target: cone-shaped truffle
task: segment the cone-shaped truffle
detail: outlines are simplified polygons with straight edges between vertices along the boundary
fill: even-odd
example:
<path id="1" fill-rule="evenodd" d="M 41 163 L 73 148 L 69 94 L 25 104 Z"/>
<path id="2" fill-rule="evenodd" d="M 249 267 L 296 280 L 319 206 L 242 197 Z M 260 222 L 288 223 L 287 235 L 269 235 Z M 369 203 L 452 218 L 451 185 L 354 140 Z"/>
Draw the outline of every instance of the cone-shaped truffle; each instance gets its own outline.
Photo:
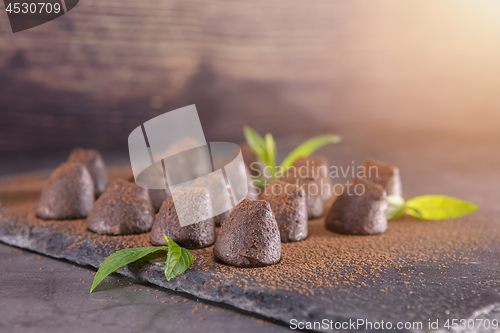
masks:
<path id="1" fill-rule="evenodd" d="M 216 213 L 224 211 L 214 217 L 214 221 L 216 226 L 220 226 L 229 214 L 232 208 L 227 185 L 222 173 L 220 174 L 213 173 L 207 176 L 198 178 L 192 183 L 191 187 L 205 188 L 209 191 L 213 209 L 215 215 Z M 226 211 L 225 208 L 229 208 Z"/>
<path id="2" fill-rule="evenodd" d="M 148 190 L 139 187 L 135 184 L 124 180 L 117 180 L 111 184 L 101 196 L 97 200 L 87 218 L 88 229 L 97 233 L 102 234 L 122 235 L 146 232 L 150 230 L 154 220 L 154 211 L 149 197 Z"/>
<path id="3" fill-rule="evenodd" d="M 164 156 L 170 156 L 163 159 L 164 164 L 167 175 L 167 179 L 173 183 L 171 184 L 179 184 L 196 178 L 206 174 L 212 171 L 212 166 L 207 145 L 191 137 L 187 137 L 170 145 L 167 151 L 163 152 Z"/>
<path id="4" fill-rule="evenodd" d="M 237 170 L 238 176 L 246 177 L 247 182 L 247 187 L 248 191 L 247 191 L 245 196 L 253 200 L 258 200 L 258 190 L 253 183 L 252 177 L 247 164 L 245 163 L 244 168 L 238 168 Z M 216 169 L 226 165 L 232 162 L 232 158 L 228 156 L 220 156 L 214 160 L 214 165 Z M 235 194 L 239 193 L 240 195 L 243 191 L 242 187 L 243 183 L 233 183 L 231 190 Z M 245 145 L 240 146 L 243 152 Z M 234 199 L 237 201 L 242 197 L 238 195 L 238 199 Z M 246 148 L 250 149 L 249 147 Z"/>
<path id="5" fill-rule="evenodd" d="M 167 198 L 170 193 L 170 191 L 168 187 L 165 189 L 149 189 L 149 194 L 152 205 L 155 212 L 156 213 L 158 212 L 163 203 Z M 127 177 L 126 176 L 127 181 L 134 183 L 136 183 L 135 178 L 132 174 L 131 176 Z"/>
<path id="6" fill-rule="evenodd" d="M 254 267 L 271 265 L 279 262 L 281 257 L 281 248 L 280 235 L 277 223 L 268 202 L 261 200 L 253 201 L 245 197 L 233 210 L 229 216 L 223 224 L 214 248 L 214 254 L 217 260 L 230 265 L 245 267 Z"/>
<path id="7" fill-rule="evenodd" d="M 150 236 L 150 240 L 153 245 L 167 245 L 163 237 L 164 234 L 181 246 L 190 249 L 195 249 L 205 247 L 211 245 L 215 242 L 215 225 L 212 217 L 207 218 L 203 221 L 182 227 L 177 214 L 172 195 L 171 193 L 161 207 L 159 212 L 156 216 L 155 221 Z M 176 200 L 183 200 L 183 209 L 193 209 L 198 210 L 193 214 L 199 214 L 207 216 L 211 216 L 211 205 L 208 190 L 201 188 L 181 188 L 174 189 Z"/>
<path id="8" fill-rule="evenodd" d="M 104 192 L 108 185 L 108 176 L 105 165 L 102 159 L 101 155 L 98 151 L 90 149 L 88 150 L 77 148 L 72 151 L 68 159 L 68 162 L 78 162 L 84 164 L 87 168 L 91 175 L 94 183 L 94 189 L 96 196 L 100 195 Z"/>
<path id="9" fill-rule="evenodd" d="M 86 167 L 80 163 L 67 163 L 62 164 L 51 174 L 47 184 L 44 188 L 41 194 L 36 211 L 38 217 L 45 219 L 64 219 L 85 218 L 92 208 L 94 203 L 94 188 L 92 178 Z"/>
<path id="10" fill-rule="evenodd" d="M 258 199 L 258 193 L 257 188 L 253 183 L 252 177 L 249 172 L 247 167 L 245 167 L 245 168 L 247 179 L 248 192 L 247 196 L 249 199 L 256 200 Z"/>
<path id="11" fill-rule="evenodd" d="M 171 192 L 167 189 L 150 189 L 149 192 L 150 199 L 153 206 L 154 212 L 158 212 L 163 203 L 167 198 L 170 193 Z"/>
<path id="12" fill-rule="evenodd" d="M 329 176 L 329 165 L 328 161 L 325 157 L 319 156 L 311 156 L 307 157 L 302 157 L 296 160 L 293 165 L 297 170 L 299 175 L 304 178 L 314 179 L 317 183 L 319 187 L 320 196 L 322 197 L 323 201 L 327 201 L 331 200 L 333 196 L 332 189 L 333 185 L 331 180 Z"/>
<path id="13" fill-rule="evenodd" d="M 397 167 L 378 161 L 372 158 L 367 158 L 363 165 L 366 178 L 382 186 L 386 191 L 388 195 L 395 195 L 402 196 L 402 184 L 399 171 Z"/>
<path id="14" fill-rule="evenodd" d="M 324 203 L 322 194 L 322 184 L 325 184 L 318 178 L 312 177 L 308 177 L 308 174 L 300 174 L 297 168 L 291 167 L 285 171 L 280 180 L 296 185 L 305 191 L 305 195 L 306 201 L 306 205 L 309 219 L 313 219 L 322 217 L 324 212 Z"/>
<path id="15" fill-rule="evenodd" d="M 387 229 L 386 209 L 387 211 L 386 192 L 382 187 L 364 178 L 353 178 L 350 182 L 348 186 L 345 186 L 343 193 L 337 197 L 332 206 L 325 219 L 325 225 L 328 230 L 335 232 L 344 234 L 363 235 L 377 234 L 385 232 Z"/>
<path id="16" fill-rule="evenodd" d="M 291 242 L 300 241 L 306 239 L 308 234 L 308 224 L 306 203 L 304 191 L 297 186 L 283 181 L 275 180 L 268 186 L 260 196 L 260 200 L 265 200 L 269 202 L 274 215 L 279 227 L 282 242 Z"/>

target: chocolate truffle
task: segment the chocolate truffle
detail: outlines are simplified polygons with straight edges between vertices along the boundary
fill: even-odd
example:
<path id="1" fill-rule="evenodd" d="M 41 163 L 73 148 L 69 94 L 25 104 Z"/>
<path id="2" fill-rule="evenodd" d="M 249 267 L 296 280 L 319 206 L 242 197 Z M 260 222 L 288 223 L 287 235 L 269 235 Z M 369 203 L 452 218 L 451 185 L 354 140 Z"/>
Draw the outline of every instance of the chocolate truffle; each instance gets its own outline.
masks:
<path id="1" fill-rule="evenodd" d="M 226 208 L 228 209 L 214 217 L 214 222 L 216 226 L 220 226 L 222 223 L 228 216 L 232 208 L 231 200 L 229 196 L 228 187 L 222 174 L 211 173 L 208 177 L 202 177 L 198 178 L 192 183 L 191 187 L 206 188 L 209 192 L 213 210 L 215 214 L 222 211 Z"/>
<path id="2" fill-rule="evenodd" d="M 87 217 L 87 223 L 88 229 L 97 233 L 101 234 L 122 235 L 146 232 L 150 230 L 154 220 L 154 211 L 149 197 L 148 190 L 142 188 L 133 183 L 123 180 L 115 180 L 96 201 L 92 210 Z"/>
<path id="3" fill-rule="evenodd" d="M 254 267 L 271 265 L 279 262 L 281 257 L 281 246 L 279 229 L 276 221 L 268 202 L 261 200 L 251 200 L 245 197 L 233 210 L 223 224 L 221 230 L 214 247 L 214 254 L 216 259 L 226 264 L 243 267 Z"/>
<path id="4" fill-rule="evenodd" d="M 77 148 L 72 151 L 68 159 L 68 162 L 78 162 L 84 164 L 87 168 L 91 175 L 94 183 L 94 189 L 96 196 L 100 195 L 104 192 L 108 185 L 108 176 L 105 165 L 102 159 L 101 155 L 98 151 L 90 149 L 88 150 Z"/>
<path id="5" fill-rule="evenodd" d="M 402 184 L 399 171 L 397 167 L 378 161 L 372 158 L 367 158 L 363 165 L 364 169 L 365 177 L 374 182 L 382 186 L 386 191 L 388 195 L 395 195 L 402 196 Z"/>
<path id="6" fill-rule="evenodd" d="M 235 175 L 246 177 L 247 182 L 247 187 L 248 191 L 246 192 L 245 196 L 253 200 L 258 200 L 258 188 L 254 185 L 251 173 L 244 159 L 244 168 L 236 167 L 230 167 L 230 172 Z M 214 161 L 214 166 L 216 170 L 225 166 L 233 161 L 234 156 L 225 155 L 216 157 Z M 237 193 L 238 199 L 240 199 L 243 194 L 243 188 L 241 187 L 244 183 L 232 184 L 238 188 L 231 188 L 231 192 Z M 243 153 L 243 146 L 239 146 L 241 147 Z M 228 171 L 226 168 L 226 174 Z"/>
<path id="7" fill-rule="evenodd" d="M 149 189 L 149 194 L 152 205 L 155 212 L 158 212 L 163 203 L 167 198 L 170 192 L 168 189 Z"/>
<path id="8" fill-rule="evenodd" d="M 275 180 L 268 186 L 260 196 L 260 199 L 268 201 L 272 210 L 279 227 L 282 242 L 291 242 L 300 241 L 306 239 L 308 234 L 308 224 L 306 203 L 305 196 L 305 192 L 296 185 L 281 181 Z"/>
<path id="9" fill-rule="evenodd" d="M 65 219 L 84 218 L 91 210 L 94 204 L 94 187 L 92 178 L 86 167 L 80 163 L 71 163 L 67 162 L 60 165 L 50 176 L 47 184 L 44 188 L 41 194 L 36 211 L 37 216 L 43 219 Z"/>
<path id="10" fill-rule="evenodd" d="M 307 211 L 308 215 L 308 219 L 313 219 L 322 217 L 324 212 L 324 205 L 323 196 L 321 195 L 322 189 L 322 183 L 320 179 L 311 177 L 304 177 L 305 175 L 301 175 L 298 173 L 298 169 L 291 167 L 285 171 L 280 180 L 293 184 L 294 184 L 303 189 L 305 194 Z"/>
<path id="11" fill-rule="evenodd" d="M 155 213 L 158 212 L 161 206 L 166 199 L 170 193 L 169 189 L 165 189 L 148 189 L 150 198 Z M 127 178 L 127 182 L 128 181 L 136 184 L 134 176 L 132 176 Z"/>
<path id="12" fill-rule="evenodd" d="M 329 176 L 329 165 L 328 161 L 325 157 L 319 156 L 310 156 L 308 157 L 303 157 L 299 158 L 295 161 L 293 165 L 297 170 L 299 176 L 316 180 L 320 190 L 320 194 L 324 202 L 332 199 L 333 195 L 332 191 L 333 185 L 330 177 Z"/>
<path id="13" fill-rule="evenodd" d="M 215 242 L 215 225 L 212 217 L 212 210 L 208 190 L 204 188 L 195 188 L 179 187 L 174 189 L 175 200 L 183 209 L 194 214 L 203 221 L 185 226 L 181 226 L 174 202 L 174 199 L 171 193 L 161 207 L 159 212 L 156 216 L 150 236 L 150 240 L 153 245 L 167 245 L 163 237 L 164 234 L 181 246 L 190 249 L 195 249 L 205 247 L 211 245 Z"/>
<path id="14" fill-rule="evenodd" d="M 386 214 L 387 206 L 385 190 L 378 184 L 372 182 L 364 178 L 353 178 L 344 189 L 343 193 L 336 198 L 329 211 L 325 219 L 325 225 L 328 230 L 342 234 L 367 235 L 383 233 L 387 230 L 387 221 Z"/>
<path id="15" fill-rule="evenodd" d="M 257 187 L 255 187 L 253 182 L 252 177 L 249 172 L 247 167 L 245 167 L 247 179 L 248 192 L 247 196 L 249 199 L 256 200 L 258 199 L 258 191 Z"/>
<path id="16" fill-rule="evenodd" d="M 174 184 L 180 184 L 212 172 L 212 165 L 208 148 L 208 146 L 195 139 L 190 137 L 186 137 L 172 144 L 163 155 L 168 157 L 164 158 L 163 161 L 167 175 L 167 179 Z"/>

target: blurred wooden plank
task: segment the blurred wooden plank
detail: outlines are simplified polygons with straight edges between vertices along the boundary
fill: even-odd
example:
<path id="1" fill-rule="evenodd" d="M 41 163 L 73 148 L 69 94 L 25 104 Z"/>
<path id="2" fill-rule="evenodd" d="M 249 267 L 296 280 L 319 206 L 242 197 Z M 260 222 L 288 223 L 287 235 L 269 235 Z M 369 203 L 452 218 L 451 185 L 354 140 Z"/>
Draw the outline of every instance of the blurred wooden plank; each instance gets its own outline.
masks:
<path id="1" fill-rule="evenodd" d="M 359 123 L 465 131 L 479 134 L 496 132 L 496 124 L 500 119 L 500 99 L 496 91 L 500 78 L 499 55 L 500 23 L 491 4 L 472 7 L 466 4 L 398 4 L 390 7 L 380 2 L 359 3 L 336 1 L 179 1 L 85 0 L 69 13 L 47 24 L 13 35 L 5 19 L 0 24 L 0 151 L 26 149 L 49 149 L 88 146 L 104 149 L 124 146 L 129 132 L 143 121 L 175 108 L 196 103 L 209 140 L 242 140 L 241 126 L 250 124 L 262 132 L 272 131 L 278 135 L 287 135 L 338 131 L 346 124 Z"/>

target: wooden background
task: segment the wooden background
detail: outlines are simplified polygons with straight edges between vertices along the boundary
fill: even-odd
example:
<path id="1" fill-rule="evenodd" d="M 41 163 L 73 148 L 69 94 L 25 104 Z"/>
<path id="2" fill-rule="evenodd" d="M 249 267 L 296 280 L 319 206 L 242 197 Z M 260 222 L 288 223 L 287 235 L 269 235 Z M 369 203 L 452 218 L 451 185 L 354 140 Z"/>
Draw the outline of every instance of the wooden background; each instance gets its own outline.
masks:
<path id="1" fill-rule="evenodd" d="M 418 129 L 476 137 L 495 136 L 500 118 L 500 6 L 497 1 L 462 2 L 334 1 L 303 1 L 293 0 L 259 1 L 83 0 L 69 13 L 49 23 L 12 35 L 6 14 L 0 14 L 0 152 L 20 152 L 58 150 L 79 146 L 103 149 L 126 149 L 128 133 L 141 123 L 164 112 L 193 103 L 197 105 L 207 139 L 241 141 L 241 127 L 247 123 L 262 132 L 272 131 L 280 140 L 330 131 L 345 134 L 352 129 L 378 128 L 381 133 L 395 129 L 401 131 Z"/>

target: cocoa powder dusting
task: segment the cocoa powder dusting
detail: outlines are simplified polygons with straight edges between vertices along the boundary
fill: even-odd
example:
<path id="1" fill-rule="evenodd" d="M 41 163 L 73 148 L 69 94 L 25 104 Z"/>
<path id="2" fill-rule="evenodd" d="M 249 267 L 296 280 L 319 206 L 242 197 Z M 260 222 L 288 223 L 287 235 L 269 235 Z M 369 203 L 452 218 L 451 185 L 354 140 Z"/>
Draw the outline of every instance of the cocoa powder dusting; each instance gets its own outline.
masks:
<path id="1" fill-rule="evenodd" d="M 366 287 L 384 279 L 385 271 L 396 270 L 400 272 L 401 281 L 406 287 L 408 278 L 425 274 L 416 268 L 425 263 L 433 267 L 439 262 L 440 273 L 445 275 L 449 263 L 474 261 L 474 254 L 482 250 L 500 231 L 488 229 L 488 237 L 483 230 L 485 222 L 476 216 L 472 219 L 466 218 L 449 221 L 422 221 L 405 218 L 390 222 L 387 233 L 374 236 L 357 236 L 336 234 L 325 229 L 323 219 L 312 220 L 308 222 L 309 235 L 306 240 L 295 243 L 283 243 L 281 262 L 271 266 L 254 268 L 240 268 L 219 263 L 214 259 L 213 246 L 192 251 L 195 261 L 192 270 L 212 271 L 212 279 L 206 285 L 216 286 L 223 292 L 230 287 L 239 287 L 245 289 L 248 284 L 256 284 L 265 289 L 294 291 L 304 295 L 311 295 L 333 289 L 341 289 L 347 286 Z M 33 182 L 31 187 L 20 177 L 19 182 L 29 194 L 27 200 L 9 200 L 0 210 L 0 215 L 16 216 L 17 220 L 27 222 L 32 229 L 41 228 L 74 235 L 75 241 L 69 248 L 77 247 L 84 242 L 95 242 L 96 252 L 108 254 L 124 248 L 152 246 L 149 241 L 150 233 L 119 236 L 99 235 L 87 230 L 87 225 L 85 219 L 66 221 L 44 221 L 35 217 L 36 200 L 32 193 L 41 190 L 41 181 Z M 8 198 L 8 192 L 14 193 L 20 198 L 16 179 L 1 182 L 0 198 Z M 228 286 L 225 281 L 238 277 L 238 285 Z M 110 175 L 112 179 L 119 173 L 124 171 L 111 168 Z M 19 233 L 26 232 L 20 229 Z"/>

